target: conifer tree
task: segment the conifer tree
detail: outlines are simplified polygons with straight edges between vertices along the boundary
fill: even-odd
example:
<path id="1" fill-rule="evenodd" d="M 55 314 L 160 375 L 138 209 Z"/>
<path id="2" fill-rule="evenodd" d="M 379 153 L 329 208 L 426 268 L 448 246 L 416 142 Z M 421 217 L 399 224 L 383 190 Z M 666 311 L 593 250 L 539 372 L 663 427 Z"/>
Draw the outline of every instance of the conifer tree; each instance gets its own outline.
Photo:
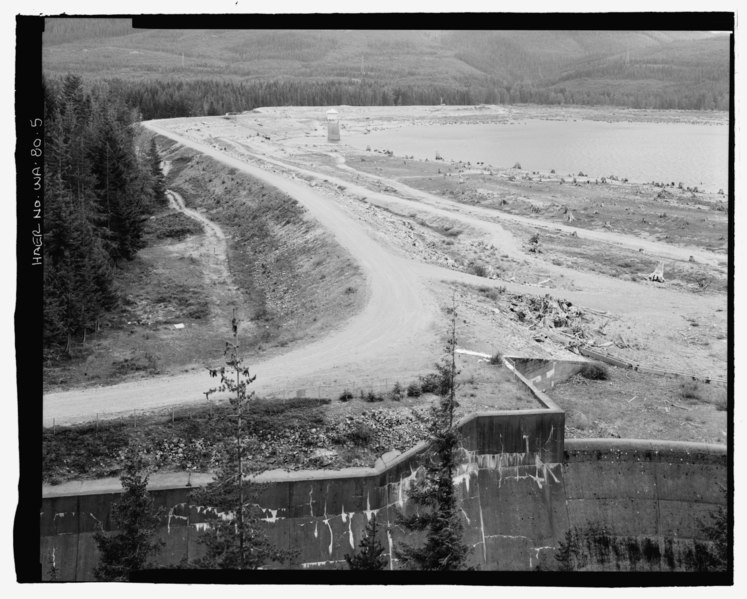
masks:
<path id="1" fill-rule="evenodd" d="M 152 182 L 151 184 L 154 202 L 158 205 L 162 205 L 166 202 L 165 189 L 165 179 L 161 167 L 161 158 L 156 143 L 155 138 L 152 138 L 150 144 L 147 157 L 149 165 Z"/>
<path id="2" fill-rule="evenodd" d="M 458 406 L 455 395 L 455 381 L 457 374 L 455 355 L 456 345 L 456 308 L 452 304 L 451 311 L 452 321 L 446 348 L 446 354 L 439 370 L 445 380 L 441 387 L 441 397 L 438 405 L 431 409 L 429 428 L 431 444 L 430 451 L 426 458 L 424 478 L 409 489 L 409 499 L 417 508 L 417 512 L 408 516 L 400 514 L 398 524 L 408 532 L 425 532 L 425 542 L 419 546 L 414 546 L 404 542 L 397 545 L 394 550 L 395 555 L 405 569 L 424 570 L 459 570 L 467 568 L 466 563 L 470 550 L 462 541 L 463 525 L 459 512 L 453 479 L 458 464 L 459 434 L 454 421 L 455 411 Z"/>
<path id="3" fill-rule="evenodd" d="M 351 570 L 384 570 L 388 561 L 384 554 L 385 549 L 377 537 L 378 531 L 377 519 L 374 513 L 366 526 L 364 536 L 359 543 L 360 551 L 350 555 L 346 554 L 345 558 Z"/>
<path id="4" fill-rule="evenodd" d="M 114 504 L 112 511 L 113 528 L 118 531 L 110 535 L 100 530 L 95 533 L 94 538 L 100 553 L 100 561 L 94 572 L 96 579 L 102 581 L 128 581 L 132 573 L 149 567 L 151 558 L 161 549 L 164 542 L 154 539 L 163 509 L 156 509 L 147 491 L 148 474 L 147 470 L 148 466 L 137 446 L 131 446 L 126 455 L 124 470 L 120 477 L 124 492 L 118 502 Z"/>
<path id="5" fill-rule="evenodd" d="M 231 436 L 227 440 L 221 467 L 216 471 L 214 481 L 204 487 L 193 492 L 191 498 L 192 502 L 210 509 L 221 516 L 210 523 L 210 528 L 201 535 L 200 540 L 206 547 L 206 554 L 192 564 L 198 568 L 213 569 L 256 569 L 270 562 L 285 562 L 292 558 L 293 552 L 278 549 L 267 537 L 262 527 L 261 520 L 263 513 L 257 503 L 258 486 L 245 480 L 247 474 L 255 474 L 259 471 L 246 461 L 247 446 L 246 431 L 248 406 L 255 393 L 248 391 L 248 387 L 256 379 L 243 364 L 239 351 L 238 330 L 239 322 L 234 311 L 232 322 L 233 341 L 226 341 L 225 356 L 226 367 L 209 371 L 212 377 L 220 377 L 221 383 L 207 392 L 208 396 L 214 392 L 230 392 L 230 409 L 227 416 Z"/>

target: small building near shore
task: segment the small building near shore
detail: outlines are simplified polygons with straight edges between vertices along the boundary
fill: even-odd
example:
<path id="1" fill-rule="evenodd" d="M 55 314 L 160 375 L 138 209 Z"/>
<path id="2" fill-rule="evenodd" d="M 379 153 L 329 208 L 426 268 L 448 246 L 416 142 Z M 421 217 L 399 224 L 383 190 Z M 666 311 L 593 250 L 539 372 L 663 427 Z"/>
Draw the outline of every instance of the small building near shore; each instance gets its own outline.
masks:
<path id="1" fill-rule="evenodd" d="M 336 141 L 340 141 L 339 122 L 339 116 L 338 111 L 334 109 L 331 109 L 326 112 L 327 121 L 328 137 L 328 141 L 332 142 Z"/>

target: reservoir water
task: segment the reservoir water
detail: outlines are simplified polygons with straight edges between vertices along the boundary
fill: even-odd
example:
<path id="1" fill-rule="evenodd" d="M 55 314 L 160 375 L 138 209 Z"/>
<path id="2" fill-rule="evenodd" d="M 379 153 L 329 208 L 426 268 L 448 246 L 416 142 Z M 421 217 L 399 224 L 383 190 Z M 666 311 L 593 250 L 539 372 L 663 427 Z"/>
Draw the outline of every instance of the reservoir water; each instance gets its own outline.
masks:
<path id="1" fill-rule="evenodd" d="M 368 133 L 343 135 L 343 141 L 358 148 L 387 149 L 398 155 L 412 155 L 416 158 L 434 160 L 436 151 L 446 160 L 459 160 L 473 163 L 482 162 L 498 168 L 508 168 L 519 162 L 524 170 L 556 171 L 558 175 L 575 175 L 580 171 L 592 177 L 615 176 L 637 182 L 673 182 L 713 192 L 723 189 L 726 193 L 728 184 L 728 124 L 700 124 L 677 122 L 609 122 L 588 120 L 566 121 L 529 119 L 518 122 L 487 124 L 410 125 Z"/>

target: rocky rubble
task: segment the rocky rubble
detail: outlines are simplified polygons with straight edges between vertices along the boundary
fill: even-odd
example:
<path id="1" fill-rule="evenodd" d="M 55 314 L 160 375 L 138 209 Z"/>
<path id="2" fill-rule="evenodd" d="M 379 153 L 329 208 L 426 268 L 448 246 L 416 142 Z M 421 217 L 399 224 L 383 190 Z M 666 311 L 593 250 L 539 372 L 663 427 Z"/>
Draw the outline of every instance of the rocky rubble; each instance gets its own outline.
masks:
<path id="1" fill-rule="evenodd" d="M 428 406 L 412 408 L 402 407 L 368 409 L 356 414 L 343 413 L 332 417 L 322 416 L 311 407 L 299 417 L 280 413 L 276 419 L 261 418 L 251 424 L 245 442 L 245 459 L 253 470 L 282 469 L 293 471 L 307 469 L 335 469 L 347 467 L 372 467 L 382 454 L 395 450 L 403 453 L 428 436 L 426 422 Z M 59 431 L 54 441 L 48 439 L 43 468 L 43 480 L 55 484 L 68 480 L 115 475 L 122 466 L 128 444 L 136 439 L 157 469 L 164 471 L 211 471 L 220 465 L 221 456 L 235 443 L 230 434 L 230 424 L 226 420 L 195 418 L 187 428 L 176 428 L 155 424 L 138 429 L 117 427 L 111 431 L 81 430 Z M 95 460 L 80 460 L 80 450 L 96 440 L 100 449 Z"/>

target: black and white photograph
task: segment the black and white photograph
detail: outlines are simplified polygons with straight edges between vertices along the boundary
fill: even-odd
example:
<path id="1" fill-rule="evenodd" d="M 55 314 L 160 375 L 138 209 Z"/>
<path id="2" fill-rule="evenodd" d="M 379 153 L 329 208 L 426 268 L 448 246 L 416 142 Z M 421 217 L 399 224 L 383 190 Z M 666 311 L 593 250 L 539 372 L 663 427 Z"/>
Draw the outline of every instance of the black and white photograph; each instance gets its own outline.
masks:
<path id="1" fill-rule="evenodd" d="M 260 14 L 229 3 L 222 14 L 86 14 L 65 10 L 16 16 L 15 163 L 17 226 L 15 337 L 18 419 L 19 493 L 13 533 L 17 582 L 56 582 L 612 586 L 732 586 L 734 579 L 734 231 L 735 197 L 734 12 L 560 13 L 449 12 Z"/>

